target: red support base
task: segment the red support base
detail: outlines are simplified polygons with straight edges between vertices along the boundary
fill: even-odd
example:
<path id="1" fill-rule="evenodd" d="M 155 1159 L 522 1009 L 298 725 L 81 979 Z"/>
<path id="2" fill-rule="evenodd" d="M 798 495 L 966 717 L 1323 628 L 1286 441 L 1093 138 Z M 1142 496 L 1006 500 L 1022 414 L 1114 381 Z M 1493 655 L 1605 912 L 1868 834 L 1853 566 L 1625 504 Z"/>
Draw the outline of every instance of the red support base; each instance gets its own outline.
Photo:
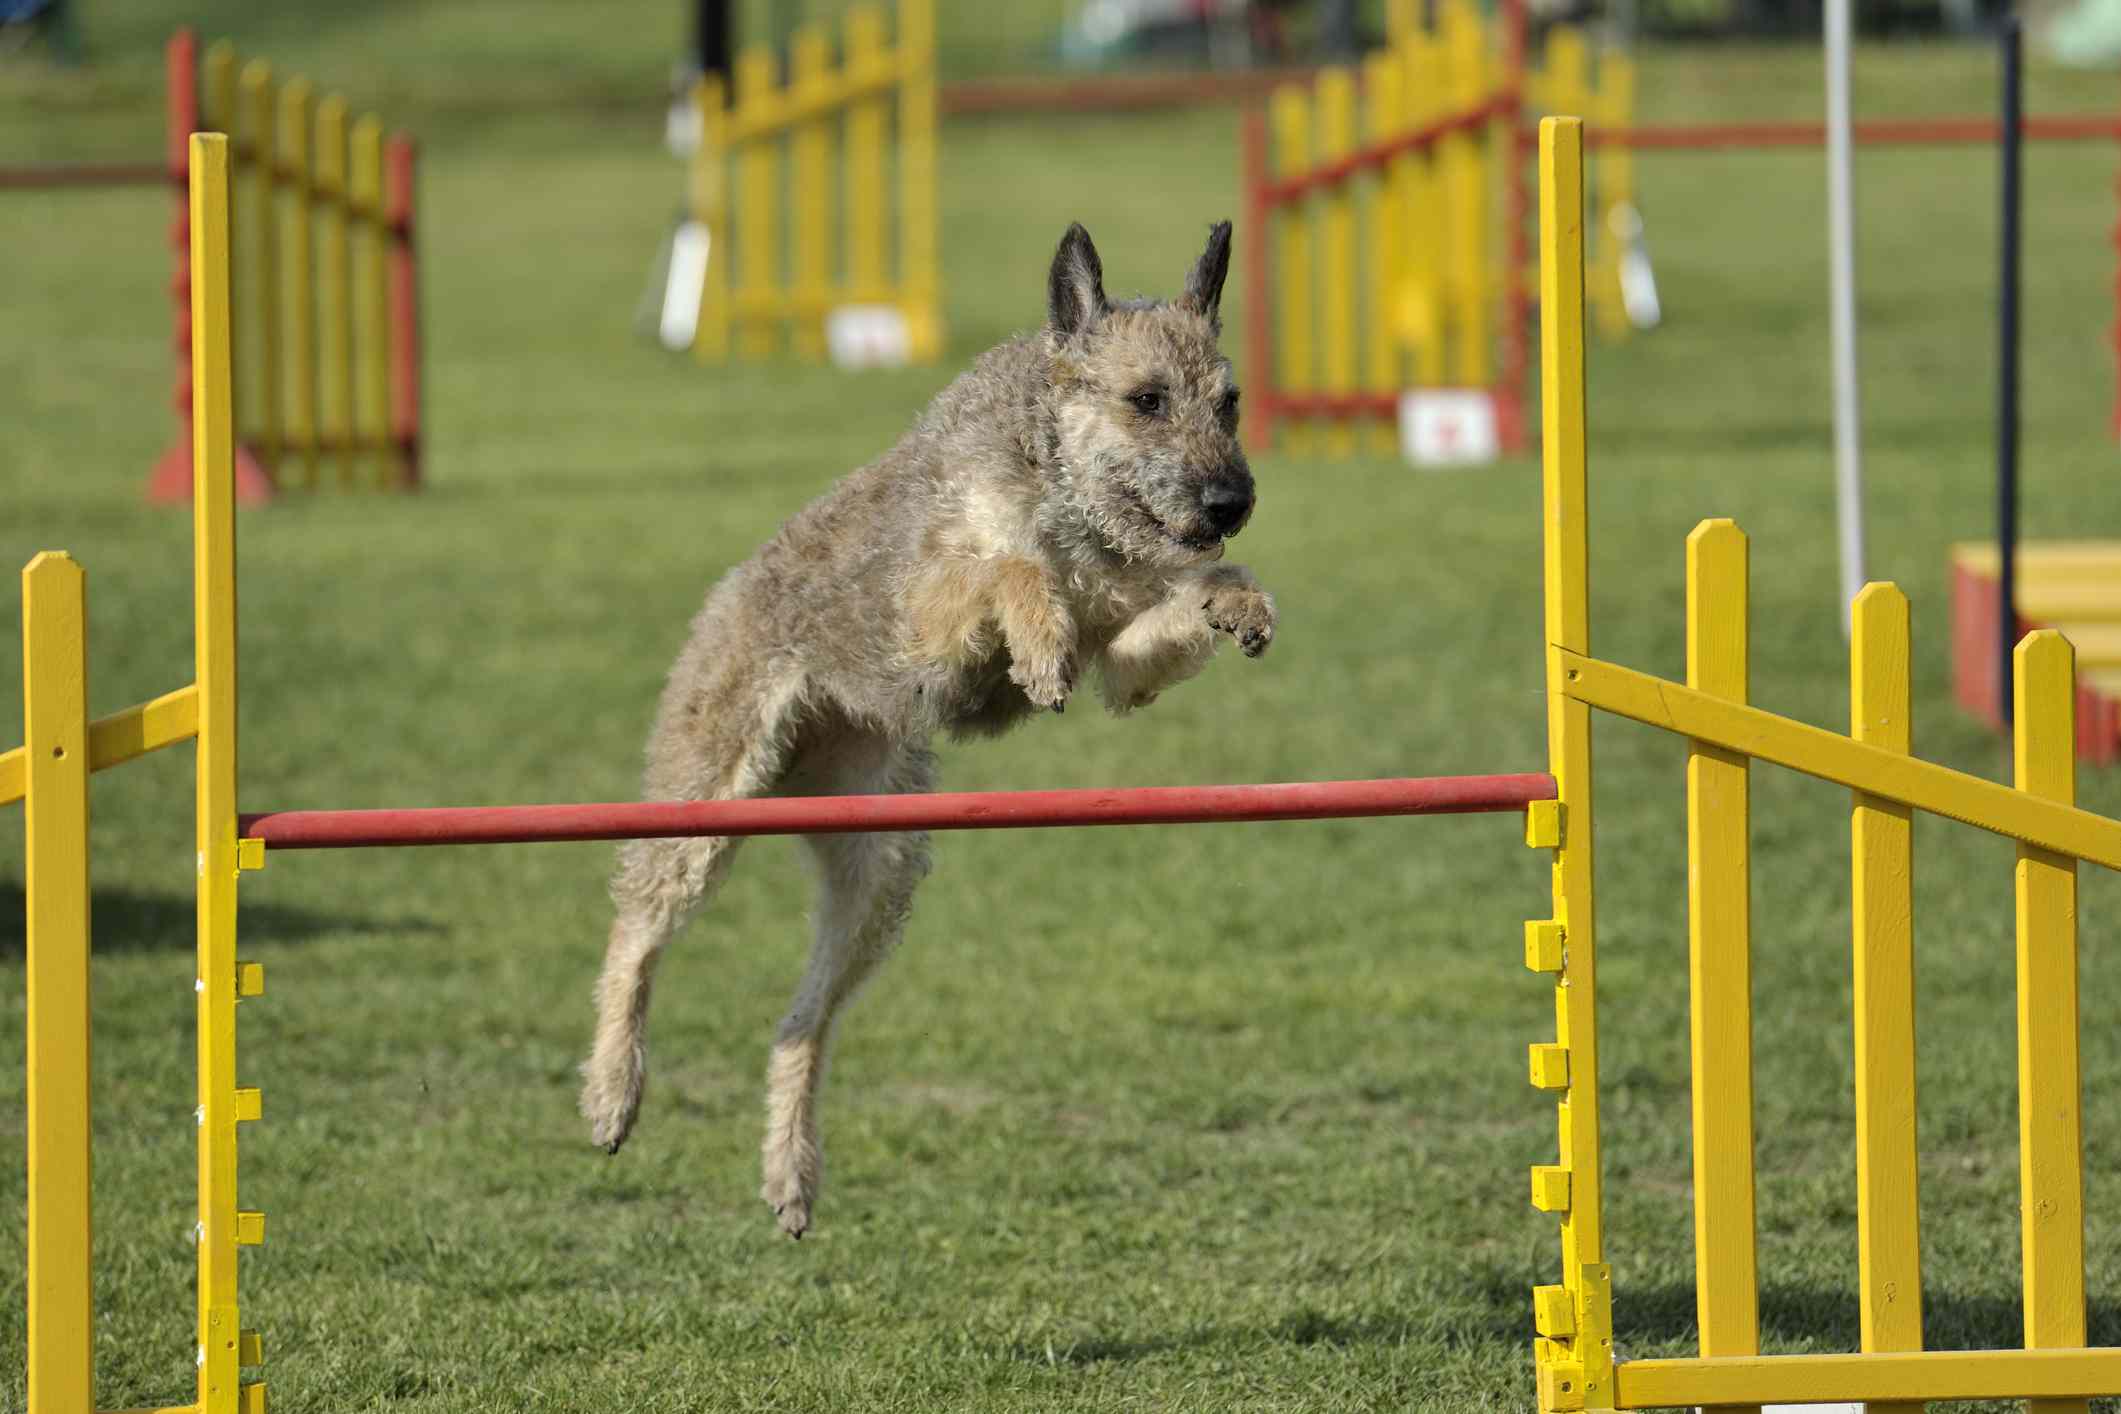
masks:
<path id="1" fill-rule="evenodd" d="M 1955 700 L 1961 708 L 2000 733 L 1997 645 L 1997 594 L 1994 579 L 1954 563 L 1951 576 L 1953 688 Z M 2077 758 L 2091 765 L 2111 764 L 2121 757 L 2121 701 L 2108 696 L 2080 676 L 2076 690 Z M 2018 637 L 2044 626 L 2021 618 L 2015 628 Z"/>
<path id="2" fill-rule="evenodd" d="M 192 449 L 188 444 L 170 448 L 157 460 L 146 488 L 146 498 L 153 504 L 190 504 L 192 497 Z M 239 445 L 235 450 L 234 463 L 235 496 L 241 505 L 263 505 L 277 497 L 277 487 L 270 473 L 249 449 Z"/>

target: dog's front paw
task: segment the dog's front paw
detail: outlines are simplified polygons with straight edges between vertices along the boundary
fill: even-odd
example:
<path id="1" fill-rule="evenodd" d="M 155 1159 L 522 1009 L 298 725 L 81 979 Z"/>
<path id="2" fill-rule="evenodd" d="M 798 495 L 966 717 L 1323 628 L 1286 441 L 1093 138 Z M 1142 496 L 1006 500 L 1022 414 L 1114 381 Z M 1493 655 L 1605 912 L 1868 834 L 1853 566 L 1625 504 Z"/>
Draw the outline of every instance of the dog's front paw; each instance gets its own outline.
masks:
<path id="1" fill-rule="evenodd" d="M 1218 586 L 1203 606 L 1210 628 L 1231 635 L 1246 656 L 1256 658 L 1266 651 L 1274 636 L 1278 620 L 1272 595 L 1250 583 Z"/>
<path id="2" fill-rule="evenodd" d="M 1008 676 L 1035 706 L 1059 712 L 1064 711 L 1066 700 L 1074 688 L 1074 664 L 1063 654 L 1040 654 L 1023 657 L 1012 656 Z"/>

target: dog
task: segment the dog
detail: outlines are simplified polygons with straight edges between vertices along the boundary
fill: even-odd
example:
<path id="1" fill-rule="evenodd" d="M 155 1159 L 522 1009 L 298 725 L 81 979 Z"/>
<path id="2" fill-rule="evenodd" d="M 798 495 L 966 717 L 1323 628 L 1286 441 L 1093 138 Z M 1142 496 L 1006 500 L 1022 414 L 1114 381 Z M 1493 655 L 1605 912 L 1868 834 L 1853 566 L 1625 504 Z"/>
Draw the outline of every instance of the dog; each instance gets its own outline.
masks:
<path id="1" fill-rule="evenodd" d="M 1045 326 L 992 348 L 941 392 L 897 445 L 805 509 L 711 590 L 670 673 L 646 749 L 647 799 L 720 800 L 760 796 L 925 792 L 935 788 L 934 733 L 982 737 L 1066 705 L 1083 670 L 1094 668 L 1106 708 L 1126 714 L 1201 671 L 1224 636 L 1257 658 L 1276 634 L 1276 604 L 1248 570 L 1221 558 L 1255 507 L 1255 483 L 1238 438 L 1238 390 L 1217 342 L 1232 228 L 1217 223 L 1176 300 L 1107 300 L 1098 252 L 1080 223 L 1067 230 L 1050 265 Z M 835 1016 L 898 941 L 930 853 L 925 833 L 807 836 L 817 873 L 815 937 L 803 980 L 773 1042 L 767 1080 L 762 1196 L 792 1239 L 809 1229 L 823 1173 L 817 1114 L 826 1043 Z M 635 1123 L 644 1088 L 646 1018 L 658 955 L 728 874 L 737 838 L 631 840 L 621 847 L 610 889 L 616 912 L 596 993 L 597 1026 L 579 1103 L 594 1143 L 615 1154 Z"/>

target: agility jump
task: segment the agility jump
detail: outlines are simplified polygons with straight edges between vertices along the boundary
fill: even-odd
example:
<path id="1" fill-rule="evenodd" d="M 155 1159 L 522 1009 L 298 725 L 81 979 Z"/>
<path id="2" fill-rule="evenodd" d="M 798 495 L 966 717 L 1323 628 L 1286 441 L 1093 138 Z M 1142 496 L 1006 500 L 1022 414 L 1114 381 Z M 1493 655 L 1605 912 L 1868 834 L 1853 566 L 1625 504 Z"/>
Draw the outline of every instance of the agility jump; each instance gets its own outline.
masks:
<path id="1" fill-rule="evenodd" d="M 1873 584 L 1856 601 L 1849 736 L 1794 721 L 1746 704 L 1746 538 L 1730 521 L 1706 521 L 1688 538 L 1688 682 L 1670 682 L 1590 656 L 1587 589 L 1582 126 L 1551 118 L 1540 129 L 1543 501 L 1549 773 L 1280 785 L 432 810 L 240 813 L 237 794 L 233 436 L 229 382 L 228 141 L 215 134 L 191 139 L 195 369 L 195 682 L 140 707 L 89 722 L 82 569 L 60 553 L 40 554 L 24 573 L 26 744 L 0 757 L 0 801 L 25 798 L 28 846 L 30 1411 L 34 1414 L 90 1414 L 92 1400 L 88 1090 L 88 774 L 187 738 L 197 742 L 198 938 L 198 1373 L 191 1414 L 262 1414 L 262 1338 L 241 1326 L 235 1255 L 264 1236 L 264 1215 L 237 1207 L 236 1125 L 262 1117 L 260 1090 L 236 1084 L 236 1006 L 263 993 L 263 970 L 236 955 L 238 879 L 278 849 L 722 834 L 1302 819 L 1522 810 L 1527 844 L 1551 854 L 1553 914 L 1525 925 L 1525 965 L 1556 981 L 1556 1034 L 1530 1046 L 1530 1081 L 1558 1098 L 1559 1161 L 1532 1170 L 1532 1204 L 1560 1218 L 1561 1281 L 1534 1289 L 1531 1315 L 1542 1413 L 1677 1405 L 2033 1398 L 2074 1400 L 2121 1392 L 2121 1349 L 2086 1348 L 2075 919 L 2076 861 L 2121 869 L 2121 823 L 2073 806 L 2070 645 L 2055 633 L 2032 634 L 2018 649 L 2015 788 L 1909 757 L 1907 601 L 1891 585 Z M 1754 1250 L 1748 841 L 1750 759 L 1777 763 L 1852 789 L 1862 1352 L 1760 1356 Z M 1598 1105 L 1591 726 L 1593 707 L 1688 737 L 1696 1246 L 1701 1353 L 1693 1358 L 1619 1361 L 1612 1346 L 1614 1300 L 1604 1244 Z M 2023 1350 L 1921 1351 L 1913 1029 L 1910 820 L 1919 809 L 2017 840 L 2020 1135 L 2027 1327 Z"/>
<path id="2" fill-rule="evenodd" d="M 243 278 L 231 290 L 238 497 L 256 503 L 289 489 L 417 489 L 421 479 L 421 350 L 418 291 L 416 145 L 404 132 L 388 135 L 377 114 L 353 114 L 343 96 L 317 93 L 306 76 L 279 78 L 261 58 L 243 62 L 227 42 L 213 44 L 201 65 L 193 32 L 179 29 L 165 46 L 167 167 L 179 204 L 171 238 L 175 250 L 176 408 L 185 431 L 156 466 L 147 491 L 151 500 L 180 503 L 191 495 L 193 350 L 187 150 L 191 134 L 203 126 L 230 134 L 237 183 L 230 215 Z"/>

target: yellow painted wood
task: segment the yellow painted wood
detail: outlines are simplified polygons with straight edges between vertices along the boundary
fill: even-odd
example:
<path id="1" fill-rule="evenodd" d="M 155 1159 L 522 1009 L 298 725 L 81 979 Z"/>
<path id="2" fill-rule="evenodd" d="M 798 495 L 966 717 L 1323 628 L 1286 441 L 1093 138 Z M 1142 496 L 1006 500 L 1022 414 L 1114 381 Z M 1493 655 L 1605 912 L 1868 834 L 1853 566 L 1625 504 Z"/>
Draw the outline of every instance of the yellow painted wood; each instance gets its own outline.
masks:
<path id="1" fill-rule="evenodd" d="M 1696 1281 L 1702 1356 L 1751 1355 L 1758 1351 L 1750 946 L 1749 767 L 1745 757 L 1700 740 L 1687 742 L 1689 893 L 1689 955 Z M 1747 540 L 1730 520 L 1709 520 L 1698 525 L 1687 540 L 1687 678 L 1689 687 L 1713 697 L 1743 703 L 1748 695 Z"/>
<path id="2" fill-rule="evenodd" d="M 239 1389 L 238 1404 L 239 1414 L 267 1414 L 267 1395 L 265 1382 L 244 1382 Z"/>
<path id="3" fill-rule="evenodd" d="M 25 821 L 27 1104 L 28 1194 L 27 1198 L 28 1414 L 73 1414 L 93 1408 L 93 1349 L 90 1076 L 89 726 L 87 717 L 85 580 L 80 566 L 62 553 L 36 555 L 22 573 L 26 776 Z"/>
<path id="4" fill-rule="evenodd" d="M 119 1411 L 105 1411 L 104 1414 L 197 1414 L 197 1404 L 187 1404 L 178 1406 L 143 1407 Z"/>
<path id="5" fill-rule="evenodd" d="M 237 974 L 237 994 L 239 999 L 255 997 L 263 994 L 265 989 L 265 977 L 263 963 L 243 961 L 238 963 Z"/>
<path id="6" fill-rule="evenodd" d="M 1534 1208 L 1545 1212 L 1566 1213 L 1570 1207 L 1571 1191 L 1571 1172 L 1563 1166 L 1535 1166 L 1531 1171 L 1531 1201 Z"/>
<path id="7" fill-rule="evenodd" d="M 1462 129 L 1439 140 L 1439 162 L 1448 185 L 1449 257 L 1450 342 L 1455 361 L 1448 376 L 1461 387 L 1485 387 L 1492 381 L 1490 247 L 1494 229 L 1487 133 L 1479 129 Z M 1471 0 L 1444 0 L 1439 28 L 1445 50 L 1451 110 L 1464 111 L 1488 97 L 1488 32 Z"/>
<path id="8" fill-rule="evenodd" d="M 2076 860 L 2021 843 L 2015 870 L 2021 1203 L 2026 1345 L 2030 1348 L 2075 1347 L 2085 1343 L 2084 1246 Z M 2066 805 L 2075 802 L 2074 660 L 2068 641 L 2050 629 L 2026 635 L 2014 652 L 2014 765 L 2019 790 Z M 2080 1401 L 2035 1401 L 2030 1414 L 2082 1414 L 2087 1405 Z"/>
<path id="9" fill-rule="evenodd" d="M 1414 385 L 1433 388 L 1445 384 L 1450 366 L 1446 348 L 1447 201 L 1434 143 L 1395 161 L 1394 168 L 1406 236 L 1402 283 L 1396 297 L 1400 334 L 1411 350 Z M 1440 43 L 1430 35 L 1416 33 L 1405 44 L 1402 67 L 1404 106 L 1409 127 L 1426 124 L 1442 114 L 1447 101 L 1443 82 L 1444 56 Z"/>
<path id="10" fill-rule="evenodd" d="M 285 181 L 291 193 L 285 230 L 286 396 L 283 454 L 279 469 L 284 480 L 297 473 L 301 484 L 312 489 L 318 483 L 316 326 L 313 211 L 316 201 L 312 177 L 313 90 L 306 79 L 294 78 L 281 89 L 279 126 Z"/>
<path id="11" fill-rule="evenodd" d="M 265 1215 L 255 1211 L 239 1211 L 236 1215 L 237 1243 L 242 1246 L 262 1245 L 265 1239 Z"/>
<path id="12" fill-rule="evenodd" d="M 1564 931 L 1558 922 L 1551 920 L 1535 920 L 1525 923 L 1525 963 L 1529 970 L 1548 973 L 1559 972 L 1564 964 Z"/>
<path id="13" fill-rule="evenodd" d="M 2121 1393 L 2121 1347 L 2076 1350 L 1899 1352 L 1867 1354 L 1817 1354 L 1629 1361 L 1618 1368 L 1619 1406 L 1632 1409 L 1760 1403 L 1806 1403 L 2035 1398 Z"/>
<path id="14" fill-rule="evenodd" d="M 720 76 L 707 76 L 695 83 L 693 98 L 700 125 L 700 143 L 693 160 L 690 197 L 693 219 L 707 228 L 709 244 L 708 264 L 702 286 L 693 348 L 700 362 L 721 362 L 730 353 L 730 230 L 728 196 L 728 152 L 726 92 Z"/>
<path id="15" fill-rule="evenodd" d="M 372 482 L 385 488 L 402 485 L 406 477 L 391 434 L 391 397 L 390 306 L 388 260 L 389 242 L 383 200 L 384 126 L 375 114 L 365 114 L 354 123 L 350 137 L 350 187 L 358 234 L 355 270 L 357 387 L 355 440 L 369 460 Z"/>
<path id="16" fill-rule="evenodd" d="M 1574 1333 L 1574 1311 L 1567 1289 L 1559 1285 L 1544 1285 L 1534 1288 L 1535 1328 L 1541 1336 L 1551 1339 L 1566 1339 Z"/>
<path id="17" fill-rule="evenodd" d="M 765 137 L 738 143 L 736 160 L 738 172 L 736 277 L 739 302 L 748 296 L 774 302 L 781 295 L 779 233 L 780 177 L 777 138 Z M 752 48 L 739 56 L 736 63 L 737 115 L 772 107 L 776 61 L 770 49 Z M 738 347 L 747 357 L 766 357 L 779 349 L 779 332 L 773 322 L 745 320 L 737 331 Z"/>
<path id="18" fill-rule="evenodd" d="M 237 242 L 250 266 L 243 284 L 251 306 L 244 310 L 238 296 L 238 315 L 245 323 L 245 340 L 256 352 L 254 373 L 246 393 L 255 412 L 246 418 L 255 452 L 270 465 L 278 459 L 281 442 L 280 295 L 278 257 L 281 242 L 277 180 L 277 106 L 270 66 L 260 59 L 245 64 L 240 75 L 240 101 L 251 192 L 247 203 L 238 207 L 237 223 L 246 228 Z"/>
<path id="19" fill-rule="evenodd" d="M 1337 182 L 1315 197 L 1320 277 L 1320 333 L 1322 390 L 1333 397 L 1355 393 L 1358 350 L 1356 316 L 1357 260 L 1355 199 L 1350 182 Z M 1316 82 L 1318 157 L 1322 164 L 1340 159 L 1355 150 L 1355 74 L 1346 68 L 1330 67 L 1321 71 Z M 1338 419 L 1325 429 L 1325 450 L 1332 455 L 1352 455 L 1356 441 L 1352 424 Z"/>
<path id="20" fill-rule="evenodd" d="M 1555 848 L 1563 841 L 1563 814 L 1560 800 L 1539 800 L 1527 803 L 1524 816 L 1524 843 L 1531 848 Z"/>
<path id="21" fill-rule="evenodd" d="M 89 724 L 89 770 L 100 771 L 177 742 L 190 739 L 196 724 L 196 688 L 188 685 L 145 703 L 95 720 Z M 0 755 L 0 805 L 23 797 L 27 747 L 19 747 Z"/>
<path id="22" fill-rule="evenodd" d="M 1301 205 L 1279 207 L 1275 220 L 1277 334 L 1280 388 L 1290 395 L 1316 390 L 1313 335 L 1316 323 L 1315 277 L 1309 216 Z M 1274 89 L 1269 105 L 1276 175 L 1287 179 L 1308 172 L 1311 159 L 1311 119 L 1309 95 L 1303 87 L 1291 83 Z M 1311 429 L 1300 421 L 1291 424 L 1282 437 L 1289 452 L 1303 453 L 1314 446 Z"/>
<path id="23" fill-rule="evenodd" d="M 1549 1043 L 1532 1043 L 1528 1053 L 1528 1068 L 1530 1084 L 1536 1088 L 1550 1090 L 1566 1089 L 1569 1081 L 1568 1051 L 1564 1047 Z"/>
<path id="24" fill-rule="evenodd" d="M 798 298 L 822 303 L 833 298 L 835 245 L 833 187 L 830 171 L 835 139 L 830 125 L 822 114 L 793 129 L 789 189 L 790 220 L 794 253 L 793 292 Z M 791 42 L 791 88 L 799 98 L 812 97 L 830 86 L 830 57 L 827 36 L 813 24 L 798 29 Z M 823 317 L 804 317 L 795 322 L 793 349 L 807 359 L 822 360 L 826 351 Z"/>
<path id="25" fill-rule="evenodd" d="M 235 1095 L 236 1115 L 237 1122 L 249 1122 L 259 1120 L 262 1116 L 262 1092 L 256 1087 L 242 1087 L 237 1090 Z"/>
<path id="26" fill-rule="evenodd" d="M 315 180 L 320 199 L 318 303 L 319 317 L 320 437 L 338 466 L 338 482 L 343 487 L 353 486 L 359 462 L 355 446 L 355 380 L 352 283 L 351 224 L 349 217 L 348 150 L 349 108 L 343 96 L 329 95 L 317 105 Z"/>
<path id="27" fill-rule="evenodd" d="M 940 357 L 943 344 L 937 228 L 937 96 L 934 0 L 899 0 L 897 49 L 902 76 L 899 99 L 900 231 L 900 298 L 907 317 L 911 357 L 922 362 Z"/>
<path id="28" fill-rule="evenodd" d="M 1851 811 L 1860 1323 L 1864 1351 L 1918 1351 L 1923 1343 L 1919 1219 L 1913 959 L 1911 809 L 1857 790 Z M 1851 648 L 1851 737 L 1860 742 L 1904 755 L 1911 749 L 1910 635 L 1907 599 L 1891 584 L 1871 583 L 1854 600 Z M 1901 1406 L 1883 1405 L 1874 1414 Z"/>
<path id="29" fill-rule="evenodd" d="M 1402 232 L 1403 198 L 1395 189 L 1395 173 L 1405 170 L 1405 158 L 1372 179 L 1368 196 L 1368 265 L 1365 273 L 1370 291 L 1397 291 L 1405 282 L 1404 237 Z M 1403 129 L 1403 60 L 1387 48 L 1368 55 L 1363 66 L 1365 140 L 1372 145 L 1395 136 Z M 1374 297 L 1363 299 L 1362 323 L 1366 349 L 1366 387 L 1373 393 L 1395 397 L 1403 386 L 1399 340 L 1390 315 L 1391 301 Z M 1397 428 L 1391 421 L 1373 421 L 1366 433 L 1370 451 L 1388 455 L 1397 449 Z"/>
<path id="30" fill-rule="evenodd" d="M 877 91 L 852 102 L 846 117 L 846 265 L 850 299 L 861 301 L 887 300 L 891 294 L 886 255 L 886 107 Z M 845 65 L 850 77 L 886 75 L 889 71 L 883 40 L 883 19 L 875 6 L 861 5 L 848 10 L 844 22 Z M 750 201 L 748 188 L 741 201 Z"/>
<path id="31" fill-rule="evenodd" d="M 1422 31 L 1422 0 L 1386 0 L 1386 30 L 1388 47 L 1396 48 Z"/>
<path id="32" fill-rule="evenodd" d="M 1695 737 L 1826 780 L 2110 868 L 2121 869 L 2121 822 L 1934 764 L 1872 746 L 1758 709 L 1717 700 L 1646 674 L 1556 648 L 1548 656 L 1571 699 L 1683 735 Z"/>
<path id="33" fill-rule="evenodd" d="M 1538 1349 L 1543 1390 L 1568 1385 L 1581 1407 L 1604 1408 L 1613 1404 L 1611 1293 L 1602 1251 L 1602 1190 L 1597 1092 L 1596 962 L 1591 724 L 1588 706 L 1568 694 L 1559 658 L 1550 656 L 1547 690 L 1549 760 L 1565 830 L 1552 858 L 1553 919 L 1566 931 L 1565 961 L 1555 989 L 1556 1041 L 1570 1052 L 1570 1084 L 1557 1108 L 1560 1165 L 1570 1176 L 1569 1202 L 1561 1226 L 1563 1284 L 1574 1303 L 1575 1335 L 1567 1341 L 1543 1341 Z M 1587 484 L 1583 323 L 1583 181 L 1581 124 L 1571 119 L 1541 123 L 1539 169 L 1542 409 L 1542 510 L 1546 640 L 1559 651 L 1588 654 Z"/>
<path id="34" fill-rule="evenodd" d="M 229 154 L 227 140 L 218 134 L 194 134 L 190 147 L 191 193 L 195 651 L 197 687 L 196 822 L 198 878 L 196 975 L 198 1102 L 198 1403 L 200 1414 L 234 1414 L 238 1398 L 238 1355 L 235 1054 L 236 792 L 236 614 L 230 342 Z"/>

